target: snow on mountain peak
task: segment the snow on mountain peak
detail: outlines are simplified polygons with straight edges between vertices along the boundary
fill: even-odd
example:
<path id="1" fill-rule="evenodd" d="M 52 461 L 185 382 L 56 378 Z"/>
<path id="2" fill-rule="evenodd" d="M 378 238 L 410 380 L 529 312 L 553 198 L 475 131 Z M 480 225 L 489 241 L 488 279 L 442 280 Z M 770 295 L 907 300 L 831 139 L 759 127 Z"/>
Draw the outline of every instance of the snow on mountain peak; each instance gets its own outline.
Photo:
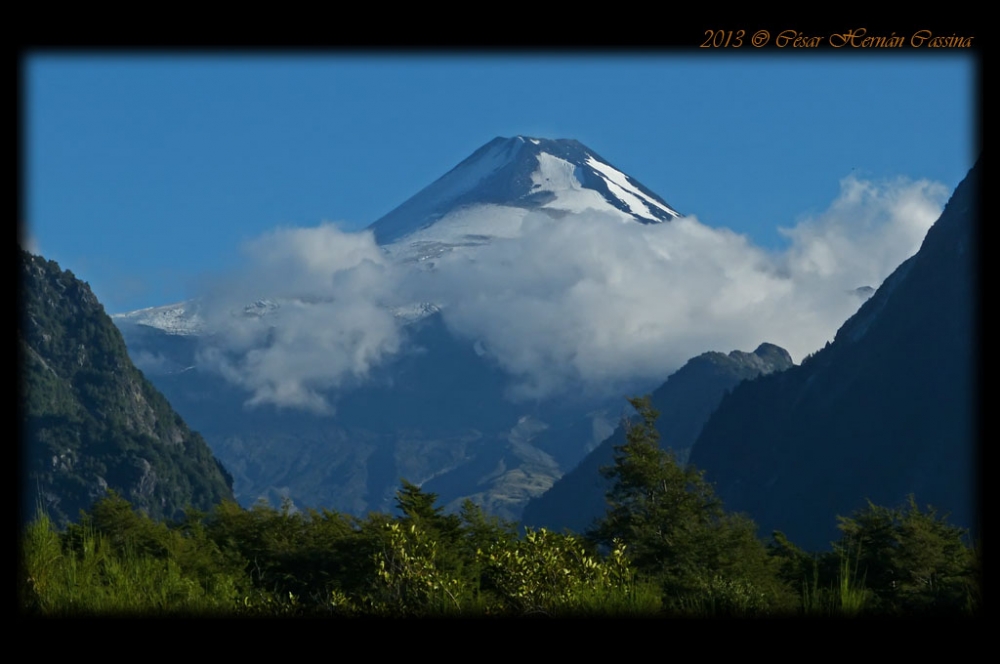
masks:
<path id="1" fill-rule="evenodd" d="M 186 336 L 199 336 L 213 333 L 212 327 L 205 320 L 201 311 L 202 303 L 196 299 L 169 305 L 147 308 L 125 313 L 111 314 L 112 321 L 119 326 L 135 326 L 156 329 L 169 335 Z M 324 303 L 314 299 L 302 298 L 279 301 L 265 298 L 261 298 L 243 307 L 230 310 L 229 315 L 234 318 L 259 319 L 277 315 L 283 304 L 292 306 L 307 307 Z M 430 302 L 417 302 L 406 305 L 391 308 L 393 316 L 405 325 L 410 325 L 432 315 L 440 310 L 440 305 Z"/>
<path id="2" fill-rule="evenodd" d="M 388 245 L 426 229 L 458 210 L 487 205 L 558 212 L 578 213 L 587 210 L 610 212 L 623 219 L 647 223 L 668 221 L 681 215 L 655 194 L 616 168 L 578 141 L 569 139 L 544 139 L 522 136 L 510 138 L 498 137 L 481 147 L 446 174 L 370 226 L 379 244 Z M 482 236 L 492 235 L 488 227 L 476 233 Z"/>
<path id="3" fill-rule="evenodd" d="M 111 318 L 116 325 L 129 324 L 159 329 L 173 335 L 187 336 L 200 334 L 204 328 L 204 321 L 198 311 L 198 304 L 192 300 L 173 304 L 146 308 L 126 313 L 112 314 Z"/>
<path id="4" fill-rule="evenodd" d="M 535 210 L 556 218 L 595 210 L 624 222 L 661 223 L 681 216 L 658 196 L 574 139 L 545 139 L 519 135 L 511 138 L 498 137 L 482 146 L 453 169 L 368 227 L 393 259 L 434 269 L 436 259 L 459 248 L 474 254 L 475 248 L 497 239 L 519 237 L 525 216 Z M 116 323 L 156 328 L 173 335 L 196 335 L 208 332 L 197 301 L 190 301 L 112 316 Z M 230 313 L 235 316 L 259 318 L 275 315 L 282 304 L 271 300 L 261 299 Z M 408 323 L 434 313 L 436 305 L 421 304 L 395 311 L 396 318 Z"/>

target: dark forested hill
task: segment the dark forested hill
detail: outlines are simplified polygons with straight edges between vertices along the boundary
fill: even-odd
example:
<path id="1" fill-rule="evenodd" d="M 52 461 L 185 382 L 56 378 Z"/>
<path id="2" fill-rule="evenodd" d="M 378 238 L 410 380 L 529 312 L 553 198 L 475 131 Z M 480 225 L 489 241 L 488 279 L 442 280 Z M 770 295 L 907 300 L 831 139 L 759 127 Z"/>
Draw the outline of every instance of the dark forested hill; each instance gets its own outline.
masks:
<path id="1" fill-rule="evenodd" d="M 920 505 L 930 504 L 952 515 L 952 523 L 975 528 L 975 467 L 977 383 L 976 273 L 980 162 L 960 184 L 916 255 L 904 262 L 838 332 L 833 342 L 796 368 L 737 387 L 708 421 L 692 450 L 690 461 L 706 472 L 728 509 L 746 512 L 760 524 L 762 535 L 778 528 L 798 544 L 814 549 L 825 548 L 837 535 L 834 518 L 864 507 L 866 498 L 880 505 L 899 505 L 912 492 Z"/>
<path id="2" fill-rule="evenodd" d="M 789 368 L 794 365 L 787 351 L 772 344 L 763 343 L 752 353 L 734 351 L 730 353 L 708 352 L 691 359 L 651 395 L 651 403 L 660 413 L 657 425 L 662 446 L 673 450 L 679 461 L 685 461 L 702 427 L 726 392 L 744 380 Z M 556 529 L 568 528 L 581 533 L 591 525 L 594 519 L 603 515 L 606 508 L 605 495 L 611 485 L 600 473 L 600 467 L 614 464 L 614 447 L 625 444 L 625 430 L 620 426 L 571 471 L 565 475 L 546 493 L 528 503 L 524 511 L 523 522 L 527 525 Z"/>
<path id="3" fill-rule="evenodd" d="M 51 261 L 21 251 L 19 264 L 23 306 L 18 334 L 21 385 L 19 402 L 23 440 L 21 479 L 23 491 L 22 518 L 30 517 L 40 502 L 54 520 L 62 522 L 76 518 L 80 509 L 86 509 L 110 487 L 155 518 L 179 517 L 188 505 L 205 510 L 225 498 L 232 499 L 231 477 L 212 454 L 200 435 L 191 431 L 165 400 L 130 362 L 121 335 L 87 285 Z"/>

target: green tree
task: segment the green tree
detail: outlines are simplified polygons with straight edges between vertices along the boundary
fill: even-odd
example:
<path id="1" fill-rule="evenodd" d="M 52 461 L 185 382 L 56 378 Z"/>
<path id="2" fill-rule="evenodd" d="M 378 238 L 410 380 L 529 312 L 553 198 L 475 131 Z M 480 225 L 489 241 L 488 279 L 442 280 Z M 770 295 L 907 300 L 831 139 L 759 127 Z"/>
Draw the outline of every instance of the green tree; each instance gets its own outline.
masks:
<path id="1" fill-rule="evenodd" d="M 368 597 L 371 608 L 374 612 L 394 615 L 428 615 L 461 611 L 466 587 L 451 571 L 441 564 L 440 542 L 414 523 L 406 525 L 398 521 L 384 523 L 385 543 L 382 549 L 376 553 L 373 559 L 376 566 L 376 577 Z"/>
<path id="2" fill-rule="evenodd" d="M 486 551 L 493 543 L 510 544 L 517 539 L 517 524 L 503 519 L 494 515 L 486 515 L 480 506 L 467 498 L 463 501 L 460 511 L 463 535 L 460 544 L 463 557 L 468 560 L 477 560 L 477 552 Z"/>
<path id="3" fill-rule="evenodd" d="M 978 590 L 973 584 L 973 552 L 965 542 L 966 530 L 951 525 L 932 508 L 922 512 L 911 494 L 901 508 L 888 508 L 872 504 L 848 517 L 838 517 L 843 535 L 835 545 L 834 556 L 850 556 L 866 586 L 877 598 L 876 610 L 889 613 L 936 612 L 964 612 Z"/>
<path id="4" fill-rule="evenodd" d="M 402 488 L 396 492 L 396 506 L 404 514 L 401 520 L 404 525 L 417 525 L 423 529 L 432 531 L 453 541 L 457 538 L 461 522 L 460 518 L 454 515 L 445 514 L 443 507 L 436 505 L 438 496 L 434 493 L 426 493 L 418 486 L 402 478 Z"/>
<path id="5" fill-rule="evenodd" d="M 412 525 L 424 533 L 427 539 L 434 542 L 438 550 L 438 565 L 450 573 L 459 574 L 467 561 L 461 560 L 459 543 L 462 537 L 462 522 L 458 515 L 444 513 L 444 507 L 437 505 L 438 494 L 425 492 L 418 486 L 402 478 L 402 487 L 396 493 L 396 505 L 403 515 L 399 520 L 405 531 Z"/>
<path id="6" fill-rule="evenodd" d="M 648 397 L 629 399 L 639 416 L 639 422 L 626 421 L 626 443 L 615 448 L 615 465 L 602 469 L 602 474 L 614 483 L 607 495 L 608 509 L 606 514 L 587 535 L 597 543 L 610 547 L 615 538 L 628 544 L 630 557 L 637 569 L 649 573 L 671 576 L 683 576 L 697 561 L 697 554 L 705 534 L 704 525 L 723 516 L 721 504 L 699 472 L 679 467 L 672 453 L 661 449 L 655 423 L 659 414 L 650 404 Z"/>
<path id="7" fill-rule="evenodd" d="M 112 489 L 107 489 L 105 495 L 94 503 L 89 513 L 80 511 L 80 524 L 72 524 L 68 527 L 67 534 L 70 541 L 76 545 L 86 530 L 91 529 L 106 537 L 111 545 L 120 550 L 130 547 L 139 553 L 165 559 L 169 555 L 173 538 L 166 524 L 152 520 L 149 516 L 138 511 L 124 498 Z"/>
<path id="8" fill-rule="evenodd" d="M 660 603 L 656 588 L 636 581 L 622 542 L 614 542 L 606 559 L 592 554 L 581 538 L 568 534 L 557 534 L 543 528 L 537 531 L 528 529 L 523 539 L 497 540 L 480 555 L 485 564 L 485 581 L 497 601 L 496 612 L 518 615 L 540 613 L 555 615 L 652 615 L 659 609 Z"/>
<path id="9" fill-rule="evenodd" d="M 744 606 L 724 609 L 740 613 L 752 605 L 755 611 L 766 607 L 786 609 L 794 602 L 794 594 L 778 577 L 778 561 L 769 557 L 763 544 L 756 536 L 756 526 L 746 516 L 726 514 L 712 487 L 697 470 L 690 466 L 682 467 L 671 452 L 661 449 L 655 424 L 658 413 L 651 405 L 648 397 L 629 399 L 639 416 L 636 422 L 626 421 L 626 444 L 616 447 L 615 464 L 601 470 L 614 483 L 607 495 L 608 507 L 606 515 L 587 534 L 591 540 L 609 549 L 617 539 L 625 544 L 634 568 L 645 578 L 659 582 L 663 589 L 667 606 L 677 609 L 691 606 L 692 598 L 711 596 L 716 608 L 731 600 Z"/>

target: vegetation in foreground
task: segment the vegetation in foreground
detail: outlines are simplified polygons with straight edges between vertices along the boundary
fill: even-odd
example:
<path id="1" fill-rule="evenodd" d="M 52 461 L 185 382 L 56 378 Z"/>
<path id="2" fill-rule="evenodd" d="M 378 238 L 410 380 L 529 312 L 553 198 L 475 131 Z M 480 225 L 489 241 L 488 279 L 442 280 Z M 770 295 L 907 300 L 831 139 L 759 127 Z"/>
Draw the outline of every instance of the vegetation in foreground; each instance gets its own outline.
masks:
<path id="1" fill-rule="evenodd" d="M 22 534 L 19 576 L 22 610 L 31 615 L 94 614 L 292 616 L 687 616 L 710 617 L 918 615 L 973 615 L 981 605 L 979 553 L 966 542 L 967 535 L 931 510 L 921 511 L 913 498 L 897 509 L 872 505 L 840 521 L 841 538 L 828 553 L 806 553 L 776 532 L 767 546 L 757 538 L 752 520 L 726 513 L 699 472 L 681 466 L 658 445 L 654 412 L 646 399 L 633 399 L 640 421 L 630 424 L 626 444 L 617 448 L 615 465 L 604 471 L 614 482 L 607 514 L 584 537 L 541 530 L 519 533 L 516 525 L 487 515 L 467 501 L 459 514 L 445 514 L 433 495 L 404 480 L 397 494 L 398 515 L 375 513 L 360 519 L 325 510 L 302 512 L 260 504 L 248 510 L 226 501 L 207 513 L 191 510 L 182 521 L 155 522 L 112 491 L 61 533 L 41 512 Z"/>

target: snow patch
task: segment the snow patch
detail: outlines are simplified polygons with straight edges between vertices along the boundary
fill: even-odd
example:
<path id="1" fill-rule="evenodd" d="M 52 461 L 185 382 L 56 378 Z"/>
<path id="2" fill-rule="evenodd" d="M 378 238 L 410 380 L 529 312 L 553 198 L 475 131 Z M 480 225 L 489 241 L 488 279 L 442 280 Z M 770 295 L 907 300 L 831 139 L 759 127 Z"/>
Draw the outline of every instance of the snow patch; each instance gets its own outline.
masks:
<path id="1" fill-rule="evenodd" d="M 592 157 L 588 157 L 586 163 L 604 177 L 610 189 L 637 214 L 641 214 L 640 210 L 650 213 L 645 203 L 652 204 L 674 217 L 680 217 L 679 213 L 642 192 L 631 183 L 626 175 L 608 165 L 596 160 Z"/>
<path id="2" fill-rule="evenodd" d="M 601 211 L 614 211 L 624 218 L 632 218 L 609 204 L 599 192 L 584 187 L 575 174 L 576 166 L 570 162 L 547 153 L 538 154 L 539 169 L 531 175 L 533 193 L 547 191 L 555 194 L 554 200 L 548 202 L 541 207 L 579 213 L 589 209 Z"/>
<path id="3" fill-rule="evenodd" d="M 474 247 L 486 244 L 497 238 L 512 238 L 520 236 L 523 219 L 529 213 L 528 209 L 494 205 L 473 205 L 447 215 L 432 225 L 410 234 L 395 242 L 384 246 L 386 253 L 395 260 L 408 263 L 421 262 L 433 266 L 428 262 L 461 247 Z"/>
<path id="4" fill-rule="evenodd" d="M 200 334 L 204 328 L 204 321 L 196 310 L 197 306 L 192 300 L 173 304 L 146 308 L 130 312 L 110 315 L 115 324 L 127 323 L 155 328 L 174 335 L 187 336 Z"/>
<path id="5" fill-rule="evenodd" d="M 440 306 L 434 303 L 424 302 L 420 302 L 398 307 L 393 310 L 394 317 L 399 320 L 405 325 L 411 324 L 432 315 L 441 310 Z"/>

